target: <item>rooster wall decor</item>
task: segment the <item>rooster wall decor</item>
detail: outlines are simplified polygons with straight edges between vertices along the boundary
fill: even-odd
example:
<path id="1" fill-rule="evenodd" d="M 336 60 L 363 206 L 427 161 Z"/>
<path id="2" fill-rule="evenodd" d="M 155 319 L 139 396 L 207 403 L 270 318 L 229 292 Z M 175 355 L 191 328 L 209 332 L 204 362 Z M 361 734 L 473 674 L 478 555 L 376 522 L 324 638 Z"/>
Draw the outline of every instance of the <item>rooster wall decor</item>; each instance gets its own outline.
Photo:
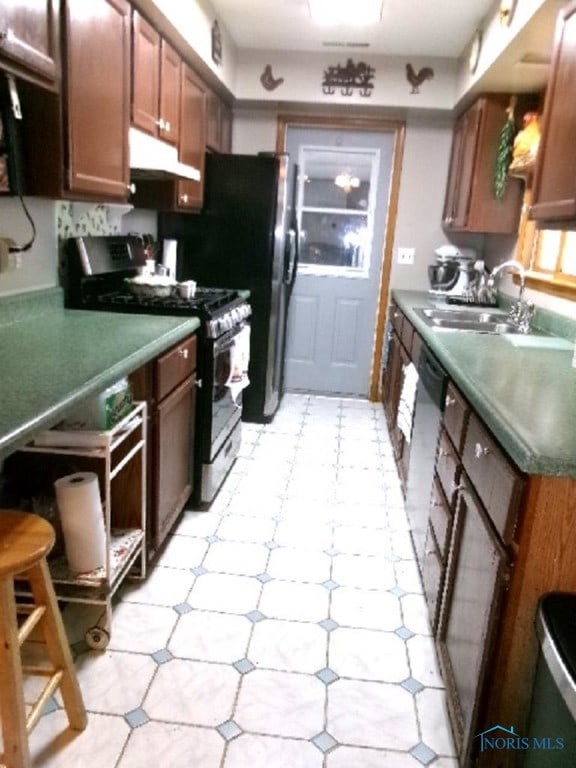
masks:
<path id="1" fill-rule="evenodd" d="M 277 88 L 284 82 L 284 78 L 280 77 L 275 79 L 272 72 L 271 64 L 267 64 L 264 69 L 260 77 L 260 81 L 262 85 L 266 90 L 271 91 L 275 90 Z"/>
<path id="2" fill-rule="evenodd" d="M 417 73 L 409 62 L 406 66 L 406 77 L 408 81 L 412 86 L 411 94 L 416 94 L 420 93 L 419 86 L 423 84 L 427 80 L 431 80 L 434 76 L 434 70 L 430 67 L 423 67 Z"/>

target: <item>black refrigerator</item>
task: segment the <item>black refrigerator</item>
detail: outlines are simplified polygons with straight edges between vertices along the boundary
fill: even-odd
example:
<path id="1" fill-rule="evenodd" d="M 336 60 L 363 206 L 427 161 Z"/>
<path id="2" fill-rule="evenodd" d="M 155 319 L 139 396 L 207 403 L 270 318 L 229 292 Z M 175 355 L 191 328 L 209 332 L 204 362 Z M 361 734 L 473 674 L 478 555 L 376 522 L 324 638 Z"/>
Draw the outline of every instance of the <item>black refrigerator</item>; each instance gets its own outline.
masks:
<path id="1" fill-rule="evenodd" d="M 297 169 L 286 154 L 265 154 L 255 155 L 228 155 L 210 154 L 206 155 L 204 206 L 200 214 L 159 214 L 159 238 L 177 239 L 177 280 L 193 279 L 201 286 L 246 289 L 250 291 L 250 303 L 252 307 L 249 375 L 250 385 L 243 392 L 243 421 L 265 423 L 272 420 L 282 398 L 287 314 L 298 263 L 298 239 L 295 201 Z"/>

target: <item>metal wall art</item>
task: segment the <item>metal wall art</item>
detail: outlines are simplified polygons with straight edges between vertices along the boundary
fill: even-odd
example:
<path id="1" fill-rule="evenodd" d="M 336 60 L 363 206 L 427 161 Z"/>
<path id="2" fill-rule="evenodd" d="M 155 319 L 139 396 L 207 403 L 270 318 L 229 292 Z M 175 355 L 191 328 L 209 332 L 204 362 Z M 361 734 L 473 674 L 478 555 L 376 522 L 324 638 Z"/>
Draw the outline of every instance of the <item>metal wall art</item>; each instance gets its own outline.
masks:
<path id="1" fill-rule="evenodd" d="M 222 42 L 220 29 L 217 20 L 215 20 L 212 27 L 212 58 L 214 62 L 219 66 L 222 62 Z"/>
<path id="2" fill-rule="evenodd" d="M 371 96 L 374 85 L 373 81 L 375 74 L 375 69 L 363 62 L 354 63 L 352 59 L 348 59 L 345 66 L 338 65 L 334 66 L 330 66 L 324 71 L 324 75 L 322 83 L 322 89 L 323 93 L 329 95 L 334 94 L 338 88 L 343 96 L 349 96 L 353 94 L 355 90 L 362 96 L 367 97 Z"/>
<path id="3" fill-rule="evenodd" d="M 260 81 L 263 87 L 268 91 L 272 91 L 279 87 L 284 81 L 283 77 L 278 78 L 274 78 L 272 71 L 271 65 L 267 64 L 264 69 L 260 77 Z"/>
<path id="4" fill-rule="evenodd" d="M 417 94 L 420 92 L 419 87 L 427 80 L 434 78 L 434 70 L 430 67 L 423 67 L 417 73 L 409 62 L 406 66 L 406 78 L 412 87 L 411 94 Z"/>

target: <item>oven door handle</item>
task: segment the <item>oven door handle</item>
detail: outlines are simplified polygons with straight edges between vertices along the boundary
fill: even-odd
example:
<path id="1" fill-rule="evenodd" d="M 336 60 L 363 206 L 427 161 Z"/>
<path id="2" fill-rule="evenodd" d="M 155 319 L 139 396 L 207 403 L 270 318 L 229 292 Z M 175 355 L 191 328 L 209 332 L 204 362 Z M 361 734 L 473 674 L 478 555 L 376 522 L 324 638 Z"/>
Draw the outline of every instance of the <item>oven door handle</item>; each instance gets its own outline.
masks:
<path id="1" fill-rule="evenodd" d="M 236 326 L 221 337 L 214 340 L 214 353 L 220 353 L 233 346 L 236 338 L 245 326 L 245 322 Z"/>

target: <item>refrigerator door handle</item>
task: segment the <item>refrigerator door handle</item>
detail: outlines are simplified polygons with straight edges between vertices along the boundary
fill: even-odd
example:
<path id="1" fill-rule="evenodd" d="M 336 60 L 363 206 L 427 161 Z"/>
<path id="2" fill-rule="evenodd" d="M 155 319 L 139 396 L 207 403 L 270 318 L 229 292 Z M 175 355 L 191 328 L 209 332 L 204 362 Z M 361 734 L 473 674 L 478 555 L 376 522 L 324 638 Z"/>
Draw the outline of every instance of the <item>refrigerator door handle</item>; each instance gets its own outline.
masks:
<path id="1" fill-rule="evenodd" d="M 288 286 L 292 287 L 295 280 L 298 261 L 298 240 L 296 231 L 294 228 L 290 228 L 287 233 L 285 256 L 284 283 Z"/>

